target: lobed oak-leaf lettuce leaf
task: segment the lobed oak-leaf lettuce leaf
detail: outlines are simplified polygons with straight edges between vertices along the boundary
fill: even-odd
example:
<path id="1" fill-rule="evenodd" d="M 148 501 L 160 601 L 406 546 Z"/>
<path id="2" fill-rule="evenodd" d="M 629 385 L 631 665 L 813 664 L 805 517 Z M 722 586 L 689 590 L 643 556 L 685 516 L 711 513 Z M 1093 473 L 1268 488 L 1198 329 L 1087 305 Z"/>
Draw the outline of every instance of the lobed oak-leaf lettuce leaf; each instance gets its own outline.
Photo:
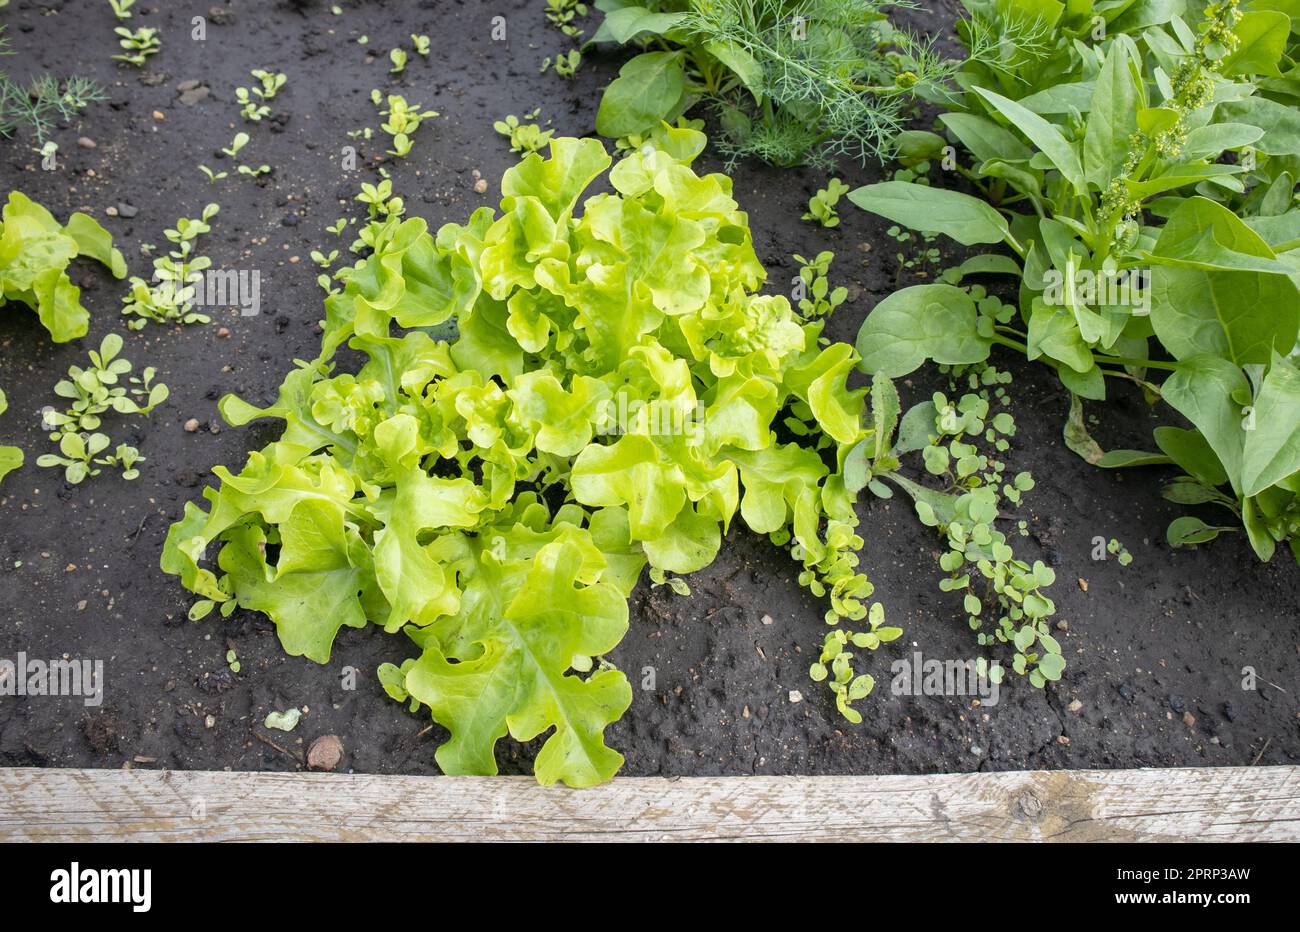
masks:
<path id="1" fill-rule="evenodd" d="M 81 256 L 92 258 L 107 266 L 115 278 L 123 278 L 128 270 L 121 253 L 113 248 L 110 234 L 92 218 L 82 213 L 73 213 L 66 225 L 61 225 L 50 212 L 18 191 L 11 191 L 4 207 L 0 227 L 0 306 L 10 302 L 22 303 L 35 311 L 55 342 L 66 342 L 84 336 L 88 330 L 89 312 L 80 304 L 80 289 L 72 283 L 65 270 L 74 258 Z"/>
<path id="2" fill-rule="evenodd" d="M 272 619 L 286 651 L 325 663 L 345 628 L 372 625 L 409 634 L 421 656 L 380 668 L 380 684 L 394 698 L 424 706 L 451 734 L 435 756 L 447 773 L 496 773 L 496 744 L 506 735 L 524 742 L 549 732 L 534 765 L 538 780 L 584 787 L 612 777 L 623 758 L 605 744 L 604 731 L 631 703 L 631 687 L 609 658 L 628 626 L 627 600 L 648 565 L 656 582 L 712 563 L 734 518 L 792 550 L 805 585 L 832 598 L 828 621 L 864 618 L 871 584 L 857 568 L 854 498 L 840 471 L 850 449 L 870 435 L 862 391 L 847 386 L 859 358 L 851 346 L 829 342 L 780 295 L 758 295 L 765 275 L 728 178 L 689 168 L 704 145 L 701 133 L 665 125 L 608 172 L 615 192 L 582 196 L 612 163 L 596 140 L 557 139 L 506 174 L 499 211 L 481 208 L 464 224 L 446 224 L 433 235 L 419 218 L 376 221 L 365 233 L 374 253 L 335 276 L 343 287 L 328 298 L 321 355 L 289 372 L 273 403 L 259 406 L 228 395 L 219 406 L 230 424 L 279 419 L 283 432 L 236 471 L 217 466 L 205 508 L 191 502 L 167 537 L 161 566 L 207 603 L 262 612 Z M 364 359 L 353 371 L 341 371 L 337 351 L 346 345 Z"/>

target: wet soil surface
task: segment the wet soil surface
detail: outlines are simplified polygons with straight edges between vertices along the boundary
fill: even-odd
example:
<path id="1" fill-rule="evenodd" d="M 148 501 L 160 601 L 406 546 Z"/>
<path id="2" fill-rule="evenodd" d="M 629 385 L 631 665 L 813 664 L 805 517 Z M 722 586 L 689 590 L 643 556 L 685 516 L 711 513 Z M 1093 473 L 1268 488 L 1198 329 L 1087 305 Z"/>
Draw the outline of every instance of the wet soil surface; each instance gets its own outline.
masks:
<path id="1" fill-rule="evenodd" d="M 262 308 L 257 317 L 219 308 L 211 325 L 126 332 L 118 313 L 125 286 L 85 259 L 71 268 L 93 317 L 88 339 L 56 347 L 26 309 L 0 312 L 0 379 L 12 406 L 0 422 L 0 442 L 23 446 L 29 462 L 0 488 L 0 657 L 102 659 L 107 683 L 102 705 L 88 708 L 80 698 L 0 696 L 0 764 L 262 770 L 301 768 L 313 738 L 336 734 L 345 749 L 340 769 L 388 773 L 437 773 L 433 752 L 445 732 L 385 697 L 374 676 L 377 664 L 411 655 L 404 637 L 344 629 L 328 667 L 284 656 L 266 619 L 241 611 L 229 620 L 187 621 L 188 595 L 157 567 L 165 531 L 219 463 L 237 468 L 274 430 L 223 426 L 215 402 L 226 392 L 268 401 L 294 359 L 315 356 L 322 308 L 311 249 L 347 249 L 325 226 L 360 211 L 352 199 L 385 147 L 346 134 L 378 123 L 370 88 L 392 89 L 443 114 L 417 132 L 412 156 L 392 167 L 395 189 L 433 228 L 495 200 L 499 176 L 515 160 L 491 122 L 538 107 L 563 135 L 589 133 L 600 91 L 626 55 L 594 53 L 572 82 L 538 70 L 543 58 L 571 45 L 545 22 L 538 1 L 345 3 L 339 16 L 325 4 L 232 0 L 224 5 L 144 0 L 130 25 L 160 27 L 164 49 L 142 69 L 116 65 L 112 13 L 100 0 L 17 0 L 1 15 L 17 53 L 5 62 L 14 76 L 75 69 L 104 83 L 110 98 L 57 132 L 58 170 L 43 171 L 28 135 L 0 144 L 0 178 L 64 217 L 79 209 L 106 224 L 136 275 L 149 273 L 142 244 L 165 246 L 162 230 L 216 200 L 223 209 L 199 248 L 218 268 L 259 270 Z M 938 590 L 937 539 L 899 499 L 862 503 L 863 561 L 903 638 L 869 660 L 880 686 L 861 706 L 866 721 L 850 726 L 806 672 L 824 633 L 823 606 L 799 587 L 789 555 L 735 527 L 715 564 L 691 578 L 692 597 L 643 586 L 633 595 L 631 631 L 611 658 L 635 684 L 633 707 L 608 734 L 632 775 L 910 773 L 1005 769 L 1280 764 L 1300 757 L 1299 572 L 1289 557 L 1259 565 L 1239 533 L 1196 551 L 1171 551 L 1163 529 L 1180 510 L 1158 496 L 1165 469 L 1110 473 L 1086 466 L 1059 439 L 1069 400 L 1047 370 L 1008 355 L 994 360 L 1014 373 L 1014 410 L 1020 426 L 1007 464 L 1038 479 L 1020 511 L 1031 532 L 1017 547 L 1052 564 L 1067 676 L 1046 691 L 1009 681 L 994 705 L 963 696 L 894 695 L 888 665 L 915 653 L 946 661 L 975 655 L 958 599 Z M 886 224 L 847 205 L 832 232 L 798 220 L 825 173 L 739 165 L 732 174 L 773 288 L 786 289 L 797 268 L 789 256 L 833 249 L 832 279 L 851 290 L 828 333 L 850 341 L 868 310 L 896 286 L 922 280 L 898 269 Z M 157 367 L 173 396 L 151 417 L 108 421 L 114 440 L 134 442 L 148 459 L 135 483 L 105 475 L 72 488 L 34 459 L 51 448 L 40 423 L 57 379 L 108 332 L 123 332 L 129 360 Z M 1136 391 L 1117 390 L 1109 403 L 1089 407 L 1102 446 L 1149 448 L 1153 414 Z M 240 120 L 233 92 L 259 66 L 289 74 L 269 120 L 252 127 Z M 252 135 L 243 161 L 275 167 L 268 179 L 231 176 L 211 186 L 196 166 L 233 169 L 217 152 L 241 129 Z M 392 78 L 386 52 L 415 32 L 432 37 L 433 53 Z M 499 744 L 502 772 L 528 772 L 536 745 Z M 1095 556 L 1095 540 L 1117 537 L 1135 557 L 1129 567 Z M 293 733 L 264 729 L 268 711 L 306 710 Z M 903 384 L 905 405 L 944 385 L 934 373 Z M 842 167 L 851 186 L 881 178 L 881 168 Z M 912 19 L 930 28 L 951 23 L 952 10 Z M 494 15 L 505 15 L 507 42 L 491 40 Z M 347 145 L 360 151 L 358 170 L 342 168 Z M 206 39 L 194 39 L 193 16 L 206 17 Z M 475 192 L 475 169 L 489 182 L 486 194 Z M 227 650 L 237 651 L 240 672 L 227 668 Z"/>

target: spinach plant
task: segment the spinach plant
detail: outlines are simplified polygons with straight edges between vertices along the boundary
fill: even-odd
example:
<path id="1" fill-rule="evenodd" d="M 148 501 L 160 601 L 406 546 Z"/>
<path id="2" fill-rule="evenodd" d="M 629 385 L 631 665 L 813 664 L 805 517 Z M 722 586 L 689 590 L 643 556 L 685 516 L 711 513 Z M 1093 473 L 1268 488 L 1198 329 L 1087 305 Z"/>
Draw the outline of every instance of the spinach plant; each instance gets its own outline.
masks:
<path id="1" fill-rule="evenodd" d="M 1030 35 L 1039 43 L 992 43 L 1011 50 L 1002 61 L 972 60 L 959 78 L 965 94 L 939 121 L 970 157 L 956 169 L 983 197 L 897 180 L 866 186 L 849 194 L 851 201 L 902 226 L 970 246 L 1001 244 L 1014 256 L 986 256 L 985 269 L 1019 277 L 1018 315 L 983 315 L 963 291 L 940 283 L 903 290 L 880 304 L 865 322 L 858 342 L 865 370 L 899 377 L 929 359 L 948 364 L 974 364 L 999 344 L 1051 365 L 1074 396 L 1103 401 L 1109 382 L 1130 382 L 1179 411 L 1194 427 L 1157 430 L 1158 454 L 1102 450 L 1087 435 L 1080 415 L 1066 426 L 1067 444 L 1103 467 L 1174 462 L 1202 489 L 1231 488 L 1228 497 L 1262 560 L 1287 541 L 1300 558 L 1300 383 L 1294 355 L 1300 318 L 1300 211 L 1295 204 L 1295 179 L 1300 176 L 1300 125 L 1292 108 L 1273 99 L 1288 88 L 1290 18 L 1262 4 L 1243 10 L 1237 0 L 1209 3 L 1063 5 L 1025 0 L 988 4 L 971 1 L 972 16 L 961 32 L 971 41 Z M 1177 522 L 1171 541 L 1195 544 L 1219 533 L 1190 519 Z M 948 140 L 931 133 L 931 156 L 938 159 Z"/>

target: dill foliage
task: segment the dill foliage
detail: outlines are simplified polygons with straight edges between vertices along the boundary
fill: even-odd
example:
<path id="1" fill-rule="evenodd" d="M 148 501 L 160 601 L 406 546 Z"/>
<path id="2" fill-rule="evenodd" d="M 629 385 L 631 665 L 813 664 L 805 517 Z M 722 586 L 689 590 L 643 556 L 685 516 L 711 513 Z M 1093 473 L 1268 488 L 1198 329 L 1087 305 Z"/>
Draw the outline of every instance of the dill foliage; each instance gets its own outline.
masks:
<path id="1" fill-rule="evenodd" d="M 778 166 L 809 164 L 826 168 L 842 157 L 863 161 L 888 158 L 892 139 L 911 115 L 918 98 L 947 100 L 959 62 L 944 59 L 929 38 L 919 37 L 892 24 L 879 3 L 869 0 L 647 0 L 635 5 L 627 0 L 601 0 L 597 5 L 608 17 L 595 39 L 638 43 L 648 48 L 679 52 L 685 91 L 675 102 L 662 98 L 669 112 L 642 107 L 647 117 L 672 119 L 698 103 L 714 109 L 724 131 L 716 144 L 732 161 L 751 156 Z M 888 5 L 894 9 L 914 7 L 905 1 Z M 634 69 L 631 76 L 644 84 L 644 75 Z"/>
<path id="2" fill-rule="evenodd" d="M 0 69 L 0 136 L 8 138 L 21 126 L 30 127 L 38 142 L 43 143 L 57 121 L 67 122 L 92 103 L 106 99 L 103 89 L 92 79 L 74 76 L 62 81 L 47 73 L 38 75 L 25 85 L 12 79 L 5 70 Z M 0 55 L 13 55 L 8 39 L 0 25 Z"/>

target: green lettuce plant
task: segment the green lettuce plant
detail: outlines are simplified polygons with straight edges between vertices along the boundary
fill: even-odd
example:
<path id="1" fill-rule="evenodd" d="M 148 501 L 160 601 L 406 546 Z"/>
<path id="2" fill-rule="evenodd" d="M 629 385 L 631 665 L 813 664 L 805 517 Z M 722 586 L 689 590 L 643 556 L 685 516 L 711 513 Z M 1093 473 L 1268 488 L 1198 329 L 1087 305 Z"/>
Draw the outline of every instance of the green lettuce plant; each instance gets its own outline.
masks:
<path id="1" fill-rule="evenodd" d="M 515 115 L 509 115 L 503 120 L 494 121 L 493 127 L 495 131 L 509 139 L 512 152 L 518 153 L 522 156 L 542 150 L 554 136 L 554 129 L 544 129 L 536 123 L 522 122 Z M 540 111 L 540 107 L 524 115 L 524 120 L 536 120 Z"/>
<path id="2" fill-rule="evenodd" d="M 141 330 L 151 322 L 184 324 L 210 323 L 212 318 L 198 310 L 196 285 L 200 283 L 211 264 L 210 258 L 195 253 L 198 236 L 211 232 L 210 222 L 221 209 L 217 203 L 208 203 L 198 218 L 179 218 L 175 227 L 166 229 L 163 234 L 173 246 L 166 255 L 154 260 L 154 284 L 135 276 L 130 279 L 131 289 L 123 299 L 122 315 L 133 318 L 126 324 L 130 330 Z"/>
<path id="3" fill-rule="evenodd" d="M 656 583 L 709 565 L 735 520 L 791 550 L 803 585 L 827 600 L 830 625 L 867 619 L 872 585 L 857 567 L 862 538 L 843 470 L 846 456 L 871 430 L 862 393 L 845 385 L 858 359 L 851 346 L 821 340 L 822 322 L 801 319 L 785 297 L 757 295 L 765 275 L 726 175 L 699 175 L 689 166 L 706 143 L 702 133 L 665 125 L 614 166 L 599 140 L 560 138 L 504 174 L 500 211 L 486 207 L 430 233 L 422 218 L 376 217 L 366 234 L 371 256 L 335 274 L 343 288 L 327 298 L 321 356 L 288 374 L 273 405 L 258 407 L 228 395 L 219 406 L 229 424 L 279 418 L 284 432 L 236 472 L 219 466 L 204 507 L 191 502 L 168 536 L 161 565 L 201 599 L 193 614 L 238 606 L 269 615 L 287 652 L 325 663 L 340 629 L 374 625 L 410 635 L 420 656 L 380 670 L 381 683 L 394 698 L 424 707 L 451 733 L 436 755 L 447 773 L 496 773 L 495 746 L 507 734 L 522 742 L 547 733 L 534 769 L 540 782 L 585 786 L 611 778 L 623 759 L 602 737 L 632 702 L 628 679 L 605 658 L 627 632 L 629 595 L 647 566 Z M 364 360 L 357 371 L 341 371 L 335 354 L 345 344 Z M 606 174 L 612 191 L 587 196 L 587 187 Z"/>
<path id="4" fill-rule="evenodd" d="M 833 228 L 839 225 L 840 219 L 836 207 L 842 195 L 849 191 L 849 186 L 837 178 L 831 178 L 826 188 L 818 190 L 808 202 L 808 211 L 804 213 L 801 219 L 808 221 L 817 221 L 823 228 Z"/>
<path id="5" fill-rule="evenodd" d="M 585 32 L 576 25 L 578 18 L 587 16 L 589 11 L 587 4 L 578 0 L 546 0 L 545 16 L 548 22 L 554 27 L 570 38 L 579 40 Z"/>
<path id="6" fill-rule="evenodd" d="M 843 286 L 831 287 L 828 275 L 834 253 L 825 249 L 810 261 L 797 253 L 793 257 L 799 265 L 799 280 L 800 286 L 795 295 L 800 313 L 805 319 L 827 317 L 848 299 L 848 289 Z"/>
<path id="7" fill-rule="evenodd" d="M 437 117 L 440 113 L 430 110 L 421 110 L 420 105 L 410 105 L 402 95 L 389 94 L 386 98 L 377 90 L 373 90 L 371 95 L 372 101 L 386 119 L 380 127 L 393 138 L 393 149 L 388 150 L 388 154 L 403 158 L 408 155 L 413 147 L 412 136 L 423 122 Z"/>
<path id="8" fill-rule="evenodd" d="M 14 446 L 0 445 L 0 483 L 10 473 L 21 467 L 24 462 L 24 454 L 21 448 Z M 0 416 L 8 410 L 8 403 L 4 392 L 0 389 Z"/>
<path id="9" fill-rule="evenodd" d="M 86 435 L 71 433 L 64 434 L 59 441 L 59 454 L 44 454 L 37 458 L 37 466 L 63 468 L 65 480 L 75 486 L 87 478 L 98 477 L 103 471 L 101 466 L 119 469 L 124 479 L 130 481 L 140 476 L 136 464 L 145 460 L 136 449 L 121 443 L 113 453 L 106 453 L 111 441 L 107 435 L 97 432 Z"/>
<path id="10" fill-rule="evenodd" d="M 110 56 L 115 60 L 121 61 L 141 68 L 149 57 L 158 53 L 161 49 L 161 42 L 156 28 L 148 27 L 141 27 L 135 30 L 131 30 L 125 27 L 115 27 L 114 32 L 119 38 L 119 46 L 125 50 L 124 54 Z"/>
<path id="11" fill-rule="evenodd" d="M 1148 463 L 1176 464 L 1186 473 L 1173 494 L 1221 502 L 1238 516 L 1261 560 L 1286 541 L 1300 558 L 1300 384 L 1294 358 L 1300 318 L 1300 209 L 1296 208 L 1295 181 L 1300 175 L 1300 126 L 1294 109 L 1273 99 L 1289 86 L 1292 20 L 1265 3 L 1082 4 L 1011 0 L 993 4 L 971 2 L 964 37 L 1005 51 L 1002 60 L 972 59 L 959 77 L 965 96 L 939 120 L 967 155 L 954 166 L 983 196 L 894 180 L 850 192 L 849 200 L 900 225 L 970 246 L 1000 244 L 1014 256 L 981 256 L 982 270 L 1019 277 L 1018 315 L 983 315 L 965 292 L 944 283 L 894 293 L 868 316 L 858 342 L 865 370 L 900 377 L 928 359 L 953 365 L 978 362 L 997 344 L 1050 364 L 1075 397 L 1100 401 L 1117 379 L 1167 402 L 1195 428 L 1162 427 L 1155 438 L 1161 452 L 1104 451 L 1086 435 L 1081 414 L 1067 424 L 1066 443 L 1089 460 L 1110 467 Z M 1189 516 L 1171 525 L 1171 543 L 1200 543 L 1222 531 Z M 931 133 L 929 158 L 941 158 L 948 140 Z M 1210 493 L 1227 485 L 1226 502 Z"/>
<path id="12" fill-rule="evenodd" d="M 72 213 L 66 225 L 60 225 L 50 212 L 18 191 L 11 191 L 4 207 L 0 227 L 0 306 L 10 303 L 20 303 L 35 311 L 55 342 L 66 342 L 84 336 L 88 330 L 89 312 L 80 304 L 80 289 L 71 282 L 65 270 L 73 259 L 81 255 L 92 258 L 107 266 L 116 278 L 124 278 L 127 268 L 121 253 L 112 246 L 111 235 L 92 218 L 80 212 Z"/>
<path id="13" fill-rule="evenodd" d="M 571 80 L 576 74 L 583 60 L 581 52 L 575 48 L 565 52 L 561 52 L 553 56 L 546 56 L 538 72 L 544 74 L 553 67 L 558 76 Z"/>
<path id="14" fill-rule="evenodd" d="M 60 454 L 45 454 L 38 458 L 37 466 L 64 468 L 67 482 L 75 484 L 101 473 L 100 465 L 120 470 L 124 479 L 131 480 L 139 476 L 136 464 L 144 460 L 136 448 L 120 443 L 114 453 L 105 453 L 111 443 L 110 436 L 99 432 L 105 414 L 111 413 L 147 416 L 170 396 L 166 384 L 155 382 L 156 370 L 147 366 L 139 376 L 128 375 L 133 369 L 132 363 L 119 355 L 124 342 L 118 334 L 108 334 L 97 349 L 89 352 L 90 366 L 70 366 L 67 378 L 56 384 L 54 393 L 71 403 L 64 411 L 45 410 L 44 425 L 51 430 L 50 439 L 59 445 Z"/>

